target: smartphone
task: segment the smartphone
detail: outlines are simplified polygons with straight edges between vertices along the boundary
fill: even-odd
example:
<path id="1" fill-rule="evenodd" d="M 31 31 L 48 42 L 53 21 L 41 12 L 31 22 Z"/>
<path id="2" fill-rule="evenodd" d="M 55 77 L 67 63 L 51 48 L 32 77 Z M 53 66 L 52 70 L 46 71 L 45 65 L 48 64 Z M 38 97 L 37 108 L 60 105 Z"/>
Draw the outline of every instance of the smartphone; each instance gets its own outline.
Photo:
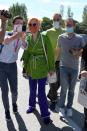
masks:
<path id="1" fill-rule="evenodd" d="M 26 25 L 23 25 L 22 28 L 22 32 L 26 32 Z"/>

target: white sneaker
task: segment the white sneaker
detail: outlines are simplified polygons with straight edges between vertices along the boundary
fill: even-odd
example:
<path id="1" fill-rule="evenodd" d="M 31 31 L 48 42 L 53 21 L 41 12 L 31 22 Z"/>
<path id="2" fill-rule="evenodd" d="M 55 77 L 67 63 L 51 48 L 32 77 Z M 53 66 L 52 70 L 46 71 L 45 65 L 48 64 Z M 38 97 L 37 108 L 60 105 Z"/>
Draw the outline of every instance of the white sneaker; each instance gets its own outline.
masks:
<path id="1" fill-rule="evenodd" d="M 65 109 L 64 108 L 60 108 L 59 111 L 59 116 L 63 118 L 65 117 Z"/>
<path id="2" fill-rule="evenodd" d="M 72 117 L 72 109 L 71 108 L 66 110 L 66 114 L 68 117 Z"/>

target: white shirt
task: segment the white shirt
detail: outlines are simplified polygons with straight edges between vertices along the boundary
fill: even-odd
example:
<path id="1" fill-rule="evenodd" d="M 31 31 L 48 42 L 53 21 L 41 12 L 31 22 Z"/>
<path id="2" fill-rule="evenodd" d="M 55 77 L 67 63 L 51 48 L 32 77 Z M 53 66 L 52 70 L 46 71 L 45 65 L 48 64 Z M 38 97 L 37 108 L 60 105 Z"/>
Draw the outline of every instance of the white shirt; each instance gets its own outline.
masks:
<path id="1" fill-rule="evenodd" d="M 18 58 L 18 52 L 21 46 L 24 50 L 25 49 L 27 48 L 27 42 L 25 46 L 25 42 L 24 44 L 21 39 L 17 40 L 19 39 L 16 39 L 14 40 L 8 44 L 5 44 L 2 49 L 2 52 L 0 54 L 0 62 L 8 63 L 12 63 L 16 62 L 16 61 Z M 5 39 L 7 37 L 6 35 Z M 1 45 L 0 44 L 0 46 L 1 46 Z"/>

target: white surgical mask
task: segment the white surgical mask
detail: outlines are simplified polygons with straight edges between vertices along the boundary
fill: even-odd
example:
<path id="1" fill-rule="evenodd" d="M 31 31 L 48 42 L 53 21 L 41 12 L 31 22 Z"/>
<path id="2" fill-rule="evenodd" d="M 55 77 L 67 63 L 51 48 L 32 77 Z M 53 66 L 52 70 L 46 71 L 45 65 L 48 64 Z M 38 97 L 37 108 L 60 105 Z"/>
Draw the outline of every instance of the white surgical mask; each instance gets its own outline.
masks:
<path id="1" fill-rule="evenodd" d="M 67 34 L 68 33 L 73 33 L 74 32 L 74 28 L 72 27 L 66 27 Z"/>
<path id="2" fill-rule="evenodd" d="M 57 21 L 53 21 L 53 26 L 55 29 L 59 29 L 60 27 L 60 23 Z"/>
<path id="3" fill-rule="evenodd" d="M 20 24 L 16 24 L 18 25 L 14 25 L 14 32 L 22 32 L 22 25 Z"/>

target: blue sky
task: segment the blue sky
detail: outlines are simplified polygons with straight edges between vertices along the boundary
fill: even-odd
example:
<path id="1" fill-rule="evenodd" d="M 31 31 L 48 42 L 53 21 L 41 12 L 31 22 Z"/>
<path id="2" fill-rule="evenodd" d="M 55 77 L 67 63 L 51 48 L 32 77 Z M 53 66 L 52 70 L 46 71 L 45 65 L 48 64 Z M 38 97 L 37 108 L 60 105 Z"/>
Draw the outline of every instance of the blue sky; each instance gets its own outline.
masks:
<path id="1" fill-rule="evenodd" d="M 20 3 L 24 3 L 26 6 L 28 10 L 27 15 L 28 13 L 28 17 L 36 17 L 41 18 L 45 16 L 51 18 L 52 18 L 52 17 L 55 12 L 59 12 L 60 10 L 60 5 L 64 5 L 64 13 L 63 18 L 65 19 L 67 16 L 67 7 L 70 6 L 72 10 L 72 11 L 74 14 L 73 18 L 81 22 L 82 20 L 82 15 L 84 6 L 87 5 L 87 0 L 0 0 L 0 9 L 8 9 L 11 5 L 12 7 L 12 4 L 17 2 Z"/>

